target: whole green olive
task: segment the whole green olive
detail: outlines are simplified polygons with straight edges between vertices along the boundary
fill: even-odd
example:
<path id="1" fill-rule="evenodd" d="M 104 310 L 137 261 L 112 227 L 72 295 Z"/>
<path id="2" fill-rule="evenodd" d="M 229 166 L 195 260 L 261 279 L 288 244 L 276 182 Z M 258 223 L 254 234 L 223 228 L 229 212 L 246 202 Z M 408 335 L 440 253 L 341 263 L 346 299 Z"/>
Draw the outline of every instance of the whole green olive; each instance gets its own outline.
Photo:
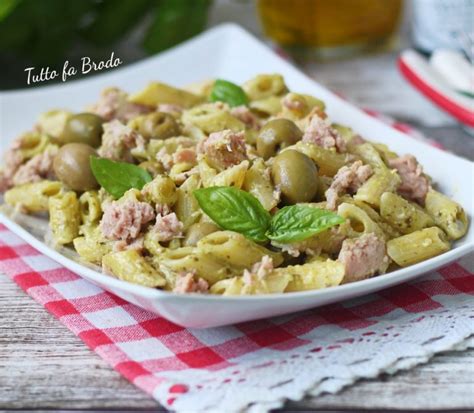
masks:
<path id="1" fill-rule="evenodd" d="M 267 159 L 275 155 L 279 149 L 282 149 L 294 144 L 302 138 L 302 132 L 295 123 L 288 119 L 273 119 L 266 123 L 261 129 L 257 138 L 256 146 L 258 155 L 266 159 Z"/>
<path id="2" fill-rule="evenodd" d="M 218 231 L 219 229 L 215 224 L 208 222 L 203 222 L 199 223 L 196 223 L 190 226 L 185 236 L 183 245 L 186 246 L 196 246 L 196 245 L 200 239 L 209 234 Z"/>
<path id="3" fill-rule="evenodd" d="M 95 149 L 88 145 L 83 143 L 70 143 L 61 147 L 54 159 L 53 167 L 56 177 L 68 187 L 76 191 L 85 191 L 97 188 L 98 184 L 90 168 L 90 157 L 97 155 Z"/>
<path id="4" fill-rule="evenodd" d="M 170 114 L 162 112 L 154 112 L 149 114 L 140 116 L 132 120 L 129 124 L 129 126 L 138 131 L 145 139 L 166 139 L 180 134 L 180 128 L 174 117 Z"/>
<path id="5" fill-rule="evenodd" d="M 100 116 L 92 113 L 80 113 L 70 117 L 66 123 L 63 131 L 59 139 L 60 143 L 64 144 L 73 143 L 81 143 L 89 145 L 95 148 L 100 146 L 103 129 L 102 125 L 104 121 Z"/>
<path id="6" fill-rule="evenodd" d="M 307 156 L 297 151 L 290 149 L 282 152 L 274 159 L 271 170 L 271 174 L 274 182 L 281 190 L 283 201 L 287 204 L 293 204 L 301 202 L 308 202 L 312 200 L 317 193 L 319 184 L 318 171 L 314 162 Z"/>

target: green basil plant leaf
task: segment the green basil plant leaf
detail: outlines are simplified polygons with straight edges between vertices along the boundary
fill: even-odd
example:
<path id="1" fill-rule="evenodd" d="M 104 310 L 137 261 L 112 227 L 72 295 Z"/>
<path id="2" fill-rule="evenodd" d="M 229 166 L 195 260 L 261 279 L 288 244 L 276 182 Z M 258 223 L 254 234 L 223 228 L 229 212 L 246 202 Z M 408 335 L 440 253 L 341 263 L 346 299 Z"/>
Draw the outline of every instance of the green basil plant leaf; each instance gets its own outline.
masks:
<path id="1" fill-rule="evenodd" d="M 118 162 L 107 159 L 95 157 L 90 157 L 90 163 L 91 169 L 98 183 L 110 194 L 116 199 L 120 198 L 126 191 L 132 188 L 142 189 L 144 185 L 152 180 L 151 175 L 145 170 L 133 164 L 122 162 Z"/>
<path id="2" fill-rule="evenodd" d="M 210 100 L 213 102 L 219 101 L 224 102 L 228 104 L 232 107 L 248 104 L 248 98 L 245 93 L 243 89 L 239 86 L 231 82 L 224 80 L 219 79 L 215 81 L 215 82 L 210 95 Z"/>
<path id="3" fill-rule="evenodd" d="M 271 226 L 266 235 L 272 240 L 279 242 L 285 243 L 301 241 L 336 225 L 343 223 L 344 219 L 332 211 L 316 208 L 306 205 L 291 205 L 283 208 L 274 215 L 271 222 Z"/>
<path id="4" fill-rule="evenodd" d="M 264 235 L 270 226 L 271 216 L 254 196 L 246 192 L 233 187 L 210 187 L 196 190 L 193 193 L 203 211 L 217 224 L 223 229 L 237 232 L 242 234 L 248 238 L 257 242 L 264 242 L 269 239 Z"/>

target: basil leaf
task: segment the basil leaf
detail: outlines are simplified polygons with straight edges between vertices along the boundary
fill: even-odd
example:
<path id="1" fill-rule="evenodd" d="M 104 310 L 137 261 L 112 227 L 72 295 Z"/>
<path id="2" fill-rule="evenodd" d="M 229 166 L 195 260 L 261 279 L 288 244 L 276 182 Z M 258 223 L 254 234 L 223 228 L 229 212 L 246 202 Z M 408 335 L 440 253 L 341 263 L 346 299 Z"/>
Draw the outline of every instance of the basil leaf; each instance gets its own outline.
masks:
<path id="1" fill-rule="evenodd" d="M 328 210 L 320 209 L 305 205 L 295 205 L 282 208 L 272 218 L 270 230 L 265 234 L 272 240 L 285 243 L 300 241 L 325 230 L 333 226 L 343 223 L 344 219 L 338 215 Z"/>
<path id="2" fill-rule="evenodd" d="M 126 191 L 132 188 L 142 189 L 144 185 L 153 179 L 147 171 L 135 165 L 129 163 L 112 161 L 108 159 L 95 157 L 90 157 L 90 163 L 91 169 L 98 183 L 110 194 L 116 199 L 120 198 Z"/>
<path id="3" fill-rule="evenodd" d="M 238 232 L 242 234 L 248 238 L 257 242 L 264 242 L 269 240 L 265 235 L 270 225 L 271 216 L 254 196 L 246 192 L 233 187 L 211 187 L 195 190 L 193 193 L 203 211 L 217 224 L 223 229 Z"/>
<path id="4" fill-rule="evenodd" d="M 227 103 L 232 107 L 248 104 L 248 98 L 245 93 L 243 89 L 239 86 L 231 82 L 224 80 L 219 79 L 215 81 L 213 88 L 211 92 L 210 97 L 211 102 L 221 101 Z"/>

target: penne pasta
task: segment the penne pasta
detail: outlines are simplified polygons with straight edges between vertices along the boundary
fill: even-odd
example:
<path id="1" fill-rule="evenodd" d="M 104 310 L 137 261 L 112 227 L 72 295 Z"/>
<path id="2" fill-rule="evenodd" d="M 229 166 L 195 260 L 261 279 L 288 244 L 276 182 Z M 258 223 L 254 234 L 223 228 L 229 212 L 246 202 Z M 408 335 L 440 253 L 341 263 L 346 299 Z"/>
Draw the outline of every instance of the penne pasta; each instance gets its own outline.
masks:
<path id="1" fill-rule="evenodd" d="M 274 273 L 284 272 L 292 276 L 291 280 L 286 288 L 285 292 L 312 290 L 325 288 L 339 285 L 342 281 L 344 276 L 344 266 L 340 262 L 327 259 L 318 259 L 303 265 L 285 267 L 285 269 L 276 269 Z"/>
<path id="2" fill-rule="evenodd" d="M 249 165 L 249 161 L 243 161 L 239 164 L 231 167 L 219 173 L 211 179 L 207 186 L 232 186 L 237 188 L 241 188 L 244 182 Z"/>
<path id="3" fill-rule="evenodd" d="M 412 202 L 406 200 L 400 196 L 390 192 L 386 192 L 382 194 L 380 202 L 380 214 L 390 225 L 398 229 L 401 233 L 406 234 L 434 225 L 433 219 L 418 205 Z"/>
<path id="4" fill-rule="evenodd" d="M 50 226 L 55 243 L 62 245 L 71 243 L 79 234 L 79 228 L 81 219 L 80 210 L 80 205 L 75 192 L 69 191 L 49 198 L 49 206 Z"/>
<path id="5" fill-rule="evenodd" d="M 230 231 L 218 231 L 210 234 L 201 239 L 197 245 L 197 249 L 205 255 L 214 257 L 229 266 L 243 271 L 245 268 L 249 268 L 254 264 L 261 260 L 265 256 L 271 257 L 275 266 L 280 265 L 283 261 L 281 253 L 273 252 L 264 247 L 259 245 L 240 234 Z"/>
<path id="6" fill-rule="evenodd" d="M 354 196 L 354 200 L 365 202 L 377 208 L 380 208 L 380 199 L 383 193 L 388 192 L 395 192 L 400 184 L 401 180 L 399 176 L 395 171 L 379 169 L 360 187 Z"/>
<path id="7" fill-rule="evenodd" d="M 146 200 L 162 206 L 164 205 L 171 206 L 175 204 L 178 198 L 177 188 L 174 182 L 171 178 L 163 175 L 158 175 L 150 182 L 145 185 L 142 190 Z"/>
<path id="8" fill-rule="evenodd" d="M 426 196 L 425 205 L 427 211 L 433 218 L 436 224 L 444 230 L 450 238 L 455 240 L 460 238 L 466 234 L 468 227 L 468 221 L 464 209 L 457 203 L 446 196 L 432 189 L 431 189 Z"/>
<path id="9" fill-rule="evenodd" d="M 102 259 L 102 263 L 104 270 L 122 280 L 131 282 L 148 287 L 165 287 L 166 281 L 162 274 L 156 269 L 142 256 L 135 250 L 130 249 L 129 250 L 107 253 Z"/>
<path id="10" fill-rule="evenodd" d="M 230 113 L 227 108 L 218 107 L 213 104 L 203 104 L 184 112 L 182 119 L 184 123 L 196 126 L 206 134 L 216 132 L 227 129 L 238 132 L 245 129 L 245 124 L 232 115 Z"/>
<path id="11" fill-rule="evenodd" d="M 39 182 L 17 186 L 5 192 L 4 198 L 6 203 L 12 206 L 31 213 L 42 212 L 47 212 L 49 208 L 49 198 L 56 195 L 61 191 L 62 187 L 61 182 L 44 180 Z"/>
<path id="12" fill-rule="evenodd" d="M 133 103 L 149 106 L 157 106 L 160 104 L 169 104 L 178 105 L 184 107 L 190 107 L 202 102 L 204 98 L 182 89 L 178 89 L 168 85 L 158 82 L 151 82 L 141 91 L 129 96 L 128 100 Z"/>
<path id="13" fill-rule="evenodd" d="M 260 74 L 244 83 L 242 87 L 249 99 L 253 101 L 262 99 L 267 98 L 271 96 L 280 96 L 288 91 L 282 76 L 278 74 Z"/>
<path id="14" fill-rule="evenodd" d="M 242 188 L 257 198 L 266 210 L 270 210 L 275 207 L 276 207 L 279 201 L 279 197 L 272 182 L 269 170 L 262 159 L 257 159 L 253 164 L 246 172 Z"/>
<path id="15" fill-rule="evenodd" d="M 286 150 L 293 149 L 304 154 L 313 160 L 318 166 L 320 175 L 333 177 L 340 168 L 349 162 L 350 158 L 347 154 L 341 154 L 310 143 L 297 142 L 298 143 L 285 149 Z"/>
<path id="16" fill-rule="evenodd" d="M 269 97 L 252 101 L 249 105 L 250 108 L 261 113 L 272 116 L 274 116 L 281 112 L 282 107 L 281 102 L 281 98 L 277 96 L 269 96 Z"/>
<path id="17" fill-rule="evenodd" d="M 100 198 L 97 191 L 85 191 L 79 198 L 79 207 L 80 211 L 81 221 L 84 225 L 90 225 L 97 224 L 100 219 L 102 215 L 102 207 Z"/>
<path id="18" fill-rule="evenodd" d="M 271 294 L 284 293 L 292 279 L 292 275 L 286 272 L 278 273 L 274 271 L 264 278 L 255 278 L 250 282 L 243 276 L 239 276 L 219 281 L 210 288 L 210 292 L 213 294 L 220 294 L 225 296 L 240 295 Z"/>
<path id="19" fill-rule="evenodd" d="M 443 231 L 437 227 L 432 227 L 419 230 L 388 241 L 387 246 L 387 252 L 390 258 L 397 264 L 402 267 L 415 264 L 436 256 L 450 249 L 450 245 Z"/>
<path id="20" fill-rule="evenodd" d="M 73 114 L 72 112 L 64 110 L 51 110 L 40 115 L 39 119 L 37 124 L 41 132 L 53 138 L 58 139 L 62 133 L 67 121 Z"/>
<path id="21" fill-rule="evenodd" d="M 193 191 L 199 188 L 200 184 L 198 176 L 192 174 L 177 190 L 177 198 L 175 206 L 175 211 L 178 218 L 184 225 L 185 229 L 194 223 L 197 222 L 201 215 L 201 211 L 197 202 L 197 201 L 193 195 Z"/>
<path id="22" fill-rule="evenodd" d="M 382 170 L 386 170 L 388 169 L 378 150 L 370 143 L 365 143 L 357 145 L 351 146 L 351 153 L 356 155 L 365 163 L 372 166 L 373 169 L 376 170 L 380 169 Z"/>
<path id="23" fill-rule="evenodd" d="M 73 244 L 75 249 L 81 258 L 88 262 L 100 265 L 104 256 L 110 252 L 112 248 L 110 244 L 105 242 L 98 227 L 88 226 L 90 227 L 83 227 L 79 230 L 83 233 L 83 236 L 78 237 L 73 240 Z"/>
<path id="24" fill-rule="evenodd" d="M 338 208 L 338 213 L 340 216 L 349 220 L 350 226 L 352 230 L 352 236 L 356 237 L 365 234 L 374 233 L 383 238 L 385 238 L 385 234 L 381 227 L 373 220 L 369 216 L 364 210 L 357 206 L 353 204 L 346 203 L 342 203 Z"/>

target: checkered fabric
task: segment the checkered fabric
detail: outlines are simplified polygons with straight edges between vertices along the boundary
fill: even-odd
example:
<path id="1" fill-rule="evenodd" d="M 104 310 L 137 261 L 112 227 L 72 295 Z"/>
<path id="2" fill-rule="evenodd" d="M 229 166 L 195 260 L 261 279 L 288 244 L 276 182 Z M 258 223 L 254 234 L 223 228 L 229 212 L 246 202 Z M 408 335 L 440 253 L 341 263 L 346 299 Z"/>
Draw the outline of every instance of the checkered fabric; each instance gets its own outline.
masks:
<path id="1" fill-rule="evenodd" d="M 300 399 L 314 384 L 318 375 L 321 385 L 318 391 L 338 389 L 352 380 L 347 371 L 349 364 L 354 377 L 373 375 L 400 359 L 401 355 L 421 357 L 419 349 L 438 340 L 437 346 L 430 347 L 430 354 L 449 348 L 474 333 L 474 278 L 472 272 L 473 257 L 454 263 L 415 281 L 354 300 L 277 318 L 243 323 L 238 325 L 202 330 L 183 328 L 123 300 L 86 281 L 35 250 L 4 226 L 0 224 L 0 273 L 6 274 L 28 294 L 43 306 L 114 368 L 134 384 L 160 401 L 165 407 L 182 411 L 197 410 L 236 411 L 260 400 L 263 411 L 279 405 L 284 398 Z M 391 362 L 378 363 L 378 354 L 387 350 L 378 350 L 370 357 L 350 358 L 355 354 L 376 345 L 396 342 L 406 338 Z M 420 343 L 413 343 L 413 333 L 406 329 L 418 322 L 423 324 L 423 335 L 435 325 L 457 329 L 451 341 L 440 341 L 441 333 L 423 337 Z M 329 376 L 322 376 L 321 370 L 339 367 Z M 270 381 L 280 374 L 292 387 L 282 379 L 274 386 Z M 304 368 L 317 362 L 318 369 Z M 255 395 L 255 388 L 268 382 Z M 239 403 L 234 401 L 235 394 L 239 394 Z M 462 322 L 455 316 L 463 314 Z M 357 373 L 357 362 L 362 370 Z M 301 385 L 295 386 L 295 377 Z M 277 361 L 278 370 L 272 369 Z M 448 337 L 443 329 L 442 337 Z"/>

